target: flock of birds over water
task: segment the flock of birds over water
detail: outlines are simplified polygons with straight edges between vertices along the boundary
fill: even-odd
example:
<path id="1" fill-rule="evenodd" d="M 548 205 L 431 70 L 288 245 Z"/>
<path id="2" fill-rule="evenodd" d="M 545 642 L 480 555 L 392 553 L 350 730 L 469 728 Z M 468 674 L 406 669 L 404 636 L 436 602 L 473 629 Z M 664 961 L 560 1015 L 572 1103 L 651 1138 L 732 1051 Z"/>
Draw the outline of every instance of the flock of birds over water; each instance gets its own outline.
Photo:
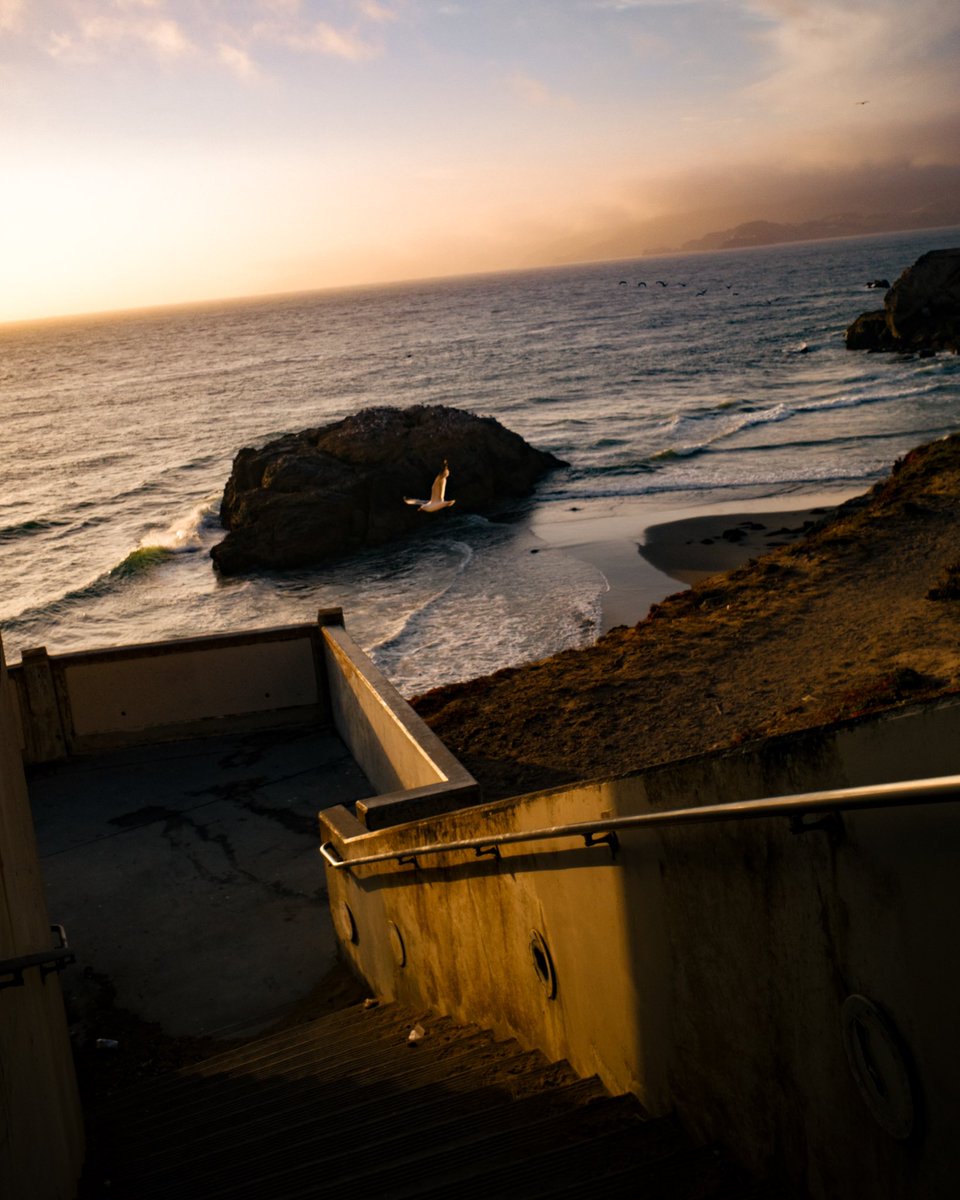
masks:
<path id="1" fill-rule="evenodd" d="M 659 286 L 663 288 L 669 287 L 669 284 L 662 280 L 658 279 L 654 281 L 654 286 Z M 635 285 L 639 288 L 648 288 L 647 281 L 641 280 Z M 707 294 L 708 289 L 704 288 L 695 292 L 695 296 L 702 296 Z M 619 286 L 624 287 L 629 285 L 628 280 L 620 279 Z M 731 291 L 735 285 L 728 283 L 724 285 L 725 290 Z M 689 286 L 684 282 L 680 282 L 676 286 L 683 288 Z M 732 295 L 738 295 L 738 291 L 732 291 Z"/>

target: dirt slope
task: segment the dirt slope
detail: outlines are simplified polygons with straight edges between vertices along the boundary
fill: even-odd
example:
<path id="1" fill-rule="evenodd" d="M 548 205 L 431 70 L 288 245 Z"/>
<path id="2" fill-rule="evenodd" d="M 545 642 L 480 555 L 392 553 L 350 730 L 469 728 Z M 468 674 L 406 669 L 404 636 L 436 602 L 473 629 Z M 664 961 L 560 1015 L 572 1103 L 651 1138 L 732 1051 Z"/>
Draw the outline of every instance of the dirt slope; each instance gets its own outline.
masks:
<path id="1" fill-rule="evenodd" d="M 571 780 L 609 776 L 759 737 L 822 724 L 895 705 L 960 690 L 960 436 L 954 435 L 912 451 L 868 494 L 843 506 L 806 538 L 668 598 L 635 628 L 615 628 L 594 646 L 430 692 L 413 702 L 418 711 L 482 784 L 486 798 L 515 794 Z"/>

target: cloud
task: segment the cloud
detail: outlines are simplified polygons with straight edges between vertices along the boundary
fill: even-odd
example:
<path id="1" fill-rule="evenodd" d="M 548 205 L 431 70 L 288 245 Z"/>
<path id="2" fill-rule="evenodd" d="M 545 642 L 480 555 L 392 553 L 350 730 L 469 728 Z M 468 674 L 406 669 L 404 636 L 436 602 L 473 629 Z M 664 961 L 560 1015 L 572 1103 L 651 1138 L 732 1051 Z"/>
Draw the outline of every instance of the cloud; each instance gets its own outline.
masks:
<path id="1" fill-rule="evenodd" d="M 178 57 L 192 51 L 193 47 L 189 39 L 175 21 L 169 20 L 161 20 L 144 27 L 140 33 L 143 42 L 159 54 L 165 56 Z"/>
<path id="2" fill-rule="evenodd" d="M 520 71 L 516 71 L 508 78 L 507 83 L 512 92 L 526 104 L 533 107 L 548 108 L 573 108 L 573 102 L 570 98 L 554 92 L 544 83 Z"/>
<path id="3" fill-rule="evenodd" d="M 960 163 L 917 166 L 903 159 L 896 162 L 848 165 L 845 169 L 752 163 L 714 163 L 652 179 L 638 177 L 581 213 L 577 227 L 572 222 L 565 231 L 555 223 L 552 233 L 531 231 L 531 263 L 627 258 L 679 246 L 694 239 L 750 221 L 761 220 L 790 224 L 847 214 L 878 220 L 887 229 L 928 227 L 960 223 Z"/>
<path id="4" fill-rule="evenodd" d="M 584 7 L 590 10 L 602 10 L 621 12 L 643 9 L 661 9 L 669 7 L 686 7 L 702 2 L 702 0 L 586 0 Z"/>
<path id="5" fill-rule="evenodd" d="M 256 62 L 257 46 L 281 47 L 358 62 L 377 57 L 383 50 L 367 33 L 398 19 L 396 10 L 383 0 L 349 0 L 343 5 L 350 17 L 344 24 L 312 19 L 301 0 L 247 0 L 229 5 L 218 0 L 49 0 L 43 13 L 22 0 L 0 0 L 0 33 L 7 32 L 59 59 L 82 63 L 99 63 L 112 55 L 128 57 L 139 49 L 160 60 L 197 56 L 220 64 L 244 80 L 262 73 Z"/>
<path id="6" fill-rule="evenodd" d="M 368 20 L 377 23 L 391 22 L 398 19 L 396 12 L 378 0 L 359 0 L 357 7 L 362 16 Z"/>
<path id="7" fill-rule="evenodd" d="M 12 30 L 16 28 L 24 10 L 24 0 L 0 0 L 0 32 L 7 30 Z"/>
<path id="8" fill-rule="evenodd" d="M 292 48 L 304 51 L 311 51 L 351 61 L 358 61 L 375 57 L 378 53 L 377 49 L 365 41 L 357 33 L 338 29 L 324 22 L 318 22 L 306 31 L 292 33 L 285 38 L 286 43 Z"/>
<path id="9" fill-rule="evenodd" d="M 217 48 L 218 59 L 222 63 L 239 78 L 248 81 L 259 78 L 261 73 L 247 52 L 238 46 L 222 42 Z"/>
<path id="10" fill-rule="evenodd" d="M 897 0 L 744 0 L 744 9 L 763 23 L 756 37 L 766 56 L 766 68 L 762 77 L 748 89 L 748 96 L 777 115 L 802 114 L 805 120 L 814 114 L 837 111 L 859 99 L 882 101 L 899 116 L 935 113 L 945 102 L 956 109 L 956 66 L 960 45 L 960 7 L 952 0 L 913 0 L 908 10 Z"/>
<path id="11" fill-rule="evenodd" d="M 101 14 L 86 15 L 81 12 L 72 29 L 68 27 L 55 30 L 48 35 L 46 49 L 53 57 L 81 62 L 96 62 L 105 54 L 123 52 L 131 46 L 139 45 L 158 58 L 179 58 L 194 52 L 194 44 L 174 19 L 136 15 L 105 16 Z M 138 0 L 137 9 L 154 7 L 143 0 Z M 129 0 L 124 3 L 118 0 L 117 8 L 133 8 Z"/>

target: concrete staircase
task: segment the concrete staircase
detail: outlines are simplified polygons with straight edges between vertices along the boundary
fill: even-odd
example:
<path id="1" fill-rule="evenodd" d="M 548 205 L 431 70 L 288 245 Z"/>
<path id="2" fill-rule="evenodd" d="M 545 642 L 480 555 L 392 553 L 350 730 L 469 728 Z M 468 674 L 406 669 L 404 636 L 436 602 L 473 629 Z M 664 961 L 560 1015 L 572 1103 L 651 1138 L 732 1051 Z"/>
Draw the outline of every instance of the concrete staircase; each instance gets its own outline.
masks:
<path id="1" fill-rule="evenodd" d="M 388 1005 L 350 1008 L 267 1037 L 124 1092 L 88 1118 L 92 1153 L 81 1196 L 136 1200 L 292 1200 L 339 1195 L 355 1198 L 452 1197 L 637 1197 L 676 1200 L 744 1200 L 766 1196 L 709 1149 L 692 1147 L 671 1120 L 648 1120 L 633 1096 L 611 1097 L 596 1079 L 579 1080 L 565 1064 L 552 1064 L 512 1042 L 495 1042 L 490 1034 Z M 424 1035 L 411 1043 L 409 1033 L 419 1024 Z"/>

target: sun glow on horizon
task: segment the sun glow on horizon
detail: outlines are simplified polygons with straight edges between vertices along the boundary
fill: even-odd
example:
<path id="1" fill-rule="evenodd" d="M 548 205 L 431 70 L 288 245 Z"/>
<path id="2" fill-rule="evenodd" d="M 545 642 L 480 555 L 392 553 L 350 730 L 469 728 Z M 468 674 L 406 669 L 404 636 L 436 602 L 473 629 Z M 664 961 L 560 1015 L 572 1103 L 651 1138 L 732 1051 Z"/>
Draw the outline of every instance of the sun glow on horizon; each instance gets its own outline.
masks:
<path id="1" fill-rule="evenodd" d="M 0 0 L 0 72 L 5 120 L 0 125 L 4 188 L 0 194 L 0 320 L 308 290 L 641 254 L 745 219 L 806 219 L 891 204 L 901 214 L 960 204 L 960 104 L 953 82 L 960 14 L 940 0 L 919 0 L 907 31 L 896 0 L 873 0 L 869 10 L 824 0 L 814 8 L 782 0 L 630 0 L 492 0 L 480 10 L 419 0 L 318 0 L 310 5 L 254 0 L 226 15 L 215 0 Z M 892 110 L 891 78 L 900 98 Z"/>

